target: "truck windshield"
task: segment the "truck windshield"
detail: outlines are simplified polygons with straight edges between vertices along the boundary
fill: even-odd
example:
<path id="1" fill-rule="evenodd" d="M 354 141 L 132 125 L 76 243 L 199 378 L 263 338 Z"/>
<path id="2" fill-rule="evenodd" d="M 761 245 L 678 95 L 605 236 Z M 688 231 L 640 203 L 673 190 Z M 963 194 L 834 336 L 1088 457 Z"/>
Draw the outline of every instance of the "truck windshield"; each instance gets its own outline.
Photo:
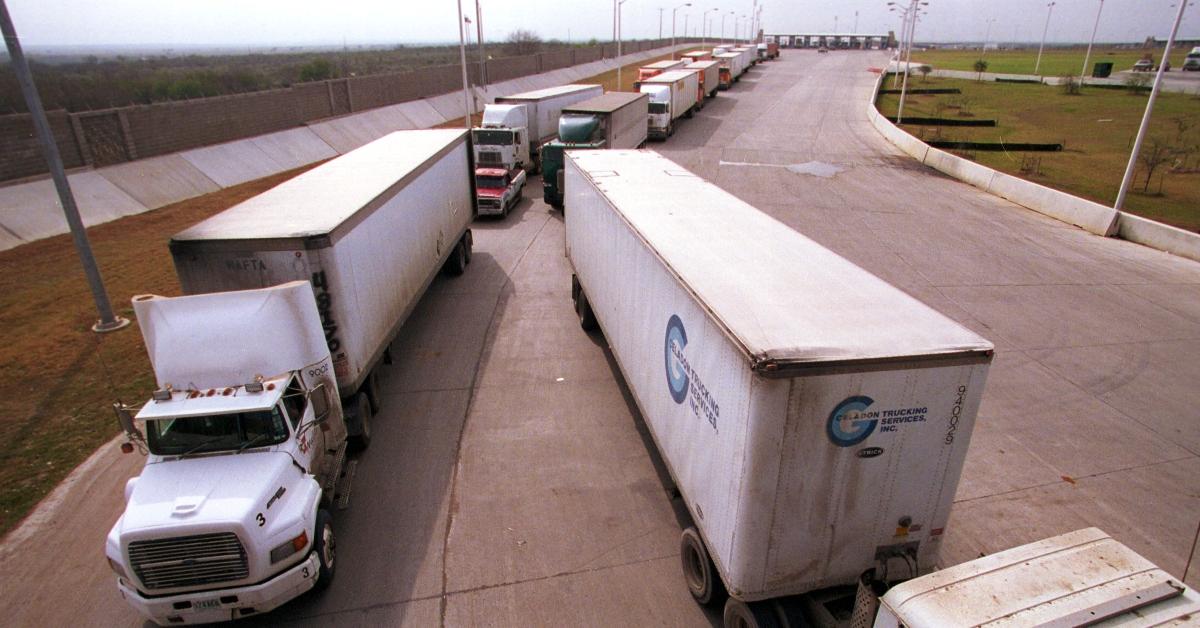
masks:
<path id="1" fill-rule="evenodd" d="M 507 130 L 487 129 L 472 130 L 473 141 L 477 145 L 510 145 L 512 142 L 512 132 Z"/>
<path id="2" fill-rule="evenodd" d="M 654 114 L 664 114 L 668 113 L 668 107 L 667 103 L 655 103 L 651 102 L 653 103 L 649 103 L 649 113 Z"/>
<path id="3" fill-rule="evenodd" d="M 146 427 L 149 448 L 153 454 L 169 456 L 232 450 L 278 444 L 288 438 L 289 432 L 282 414 L 277 407 L 269 410 L 189 417 L 148 420 Z"/>
<path id="4" fill-rule="evenodd" d="M 505 188 L 506 184 L 505 177 L 476 175 L 476 186 L 479 188 L 495 189 L 496 188 Z"/>

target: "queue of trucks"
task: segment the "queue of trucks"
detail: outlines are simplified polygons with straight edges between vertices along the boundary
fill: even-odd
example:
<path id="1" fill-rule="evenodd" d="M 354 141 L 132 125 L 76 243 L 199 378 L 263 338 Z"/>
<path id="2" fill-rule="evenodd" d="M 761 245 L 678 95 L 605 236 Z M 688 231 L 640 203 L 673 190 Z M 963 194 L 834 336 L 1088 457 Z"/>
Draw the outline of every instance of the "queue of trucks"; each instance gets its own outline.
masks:
<path id="1" fill-rule="evenodd" d="M 1129 616 L 1188 617 L 1200 611 L 1200 596 L 1098 530 L 1084 530 L 934 573 L 993 353 L 992 343 L 683 168 L 642 146 L 649 135 L 670 136 L 674 124 L 715 91 L 710 70 L 738 68 L 746 52 L 732 49 L 642 78 L 638 93 L 602 93 L 598 85 L 571 85 L 499 99 L 477 130 L 396 131 L 177 233 L 168 244 L 184 297 L 138 296 L 132 301 L 155 376 L 155 388 L 140 409 L 114 404 L 129 450 L 146 453 L 146 466 L 125 487 L 126 509 L 107 535 L 105 553 L 122 597 L 147 619 L 163 625 L 224 621 L 265 613 L 309 590 L 329 586 L 337 567 L 333 512 L 349 451 L 371 445 L 371 418 L 380 411 L 379 368 L 395 359 L 389 346 L 437 274 L 461 275 L 472 258 L 471 223 L 482 210 L 505 214 L 519 194 L 528 170 L 542 169 L 545 200 L 564 209 L 566 255 L 573 272 L 571 295 L 582 328 L 601 332 L 691 518 L 679 541 L 684 582 L 698 604 L 723 606 L 725 626 L 809 625 L 821 611 L 820 593 L 850 586 L 857 625 L 928 627 L 1028 618 L 1063 626 Z M 803 619 L 782 603 L 792 595 L 807 600 Z M 1092 574 L 1087 578 L 1048 578 L 1057 573 Z"/>

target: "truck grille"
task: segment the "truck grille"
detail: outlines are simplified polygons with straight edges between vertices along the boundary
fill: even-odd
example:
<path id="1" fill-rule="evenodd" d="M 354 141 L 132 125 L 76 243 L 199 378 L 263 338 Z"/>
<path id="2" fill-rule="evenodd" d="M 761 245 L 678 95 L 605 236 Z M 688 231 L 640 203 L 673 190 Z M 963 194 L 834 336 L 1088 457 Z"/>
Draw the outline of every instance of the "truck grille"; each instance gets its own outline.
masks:
<path id="1" fill-rule="evenodd" d="M 500 201 L 497 199 L 479 199 L 479 206 L 482 208 L 500 208 Z"/>
<path id="2" fill-rule="evenodd" d="M 488 165 L 496 165 L 501 164 L 500 152 L 490 151 L 481 151 L 479 154 L 479 164 Z"/>
<path id="3" fill-rule="evenodd" d="M 227 532 L 152 540 L 130 542 L 128 550 L 130 563 L 135 574 L 147 589 L 161 589 L 196 586 L 244 579 L 249 575 L 246 553 L 242 544 L 235 534 Z"/>

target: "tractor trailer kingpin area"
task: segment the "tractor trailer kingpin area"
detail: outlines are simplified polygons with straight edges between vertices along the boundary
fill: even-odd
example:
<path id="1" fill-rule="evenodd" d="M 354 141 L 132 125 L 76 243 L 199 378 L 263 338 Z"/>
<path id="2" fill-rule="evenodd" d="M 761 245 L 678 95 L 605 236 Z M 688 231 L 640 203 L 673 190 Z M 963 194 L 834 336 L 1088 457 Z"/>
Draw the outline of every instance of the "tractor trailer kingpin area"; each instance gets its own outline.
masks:
<path id="1" fill-rule="evenodd" d="M 665 158 L 651 151 L 568 151 L 565 169 L 566 251 L 575 273 L 572 290 L 582 327 L 600 329 L 694 521 L 680 540 L 684 574 L 691 593 L 700 604 L 720 603 L 728 591 L 725 611 L 732 624 L 753 613 L 763 600 L 855 583 L 866 574 L 889 580 L 912 578 L 933 568 L 939 552 L 993 352 L 992 343 Z"/>
<path id="2" fill-rule="evenodd" d="M 371 416 L 381 409 L 376 370 L 390 355 L 387 348 L 439 270 L 461 275 L 470 257 L 474 197 L 470 137 L 462 129 L 396 132 L 311 170 L 177 234 L 169 244 L 185 297 L 135 297 L 134 305 L 157 381 L 157 389 L 135 416 L 146 425 L 143 436 L 129 408 L 117 407 L 123 430 L 148 454 L 145 468 L 126 486 L 126 508 L 107 536 L 106 553 L 123 597 L 145 617 L 162 625 L 228 620 L 266 612 L 332 578 L 335 562 L 332 518 L 329 514 L 349 443 L 365 449 L 371 438 Z"/>

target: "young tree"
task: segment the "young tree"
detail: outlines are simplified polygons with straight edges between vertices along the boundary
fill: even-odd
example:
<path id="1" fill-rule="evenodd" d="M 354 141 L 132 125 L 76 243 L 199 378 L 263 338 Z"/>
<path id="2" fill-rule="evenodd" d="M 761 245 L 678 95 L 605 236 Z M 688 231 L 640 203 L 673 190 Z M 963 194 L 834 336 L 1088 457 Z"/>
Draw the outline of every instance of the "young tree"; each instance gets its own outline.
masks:
<path id="1" fill-rule="evenodd" d="M 510 55 L 519 56 L 535 54 L 541 49 L 542 41 L 541 37 L 532 31 L 523 29 L 518 29 L 509 34 L 506 39 L 506 50 Z"/>
<path id="2" fill-rule="evenodd" d="M 933 68 L 927 64 L 923 64 L 917 67 L 917 71 L 922 75 L 922 82 L 925 82 L 927 76 L 931 73 Z"/>
<path id="3" fill-rule="evenodd" d="M 1130 93 L 1136 95 L 1148 92 L 1150 91 L 1151 76 L 1146 73 L 1135 73 L 1128 74 L 1124 82 Z"/>
<path id="4" fill-rule="evenodd" d="M 988 69 L 988 62 L 982 59 L 974 61 L 974 69 L 978 74 L 977 81 L 981 81 L 982 73 Z"/>
<path id="5" fill-rule="evenodd" d="M 1157 168 L 1178 156 L 1182 153 L 1178 148 L 1157 137 L 1151 137 L 1146 143 L 1139 154 L 1138 159 L 1146 169 L 1146 177 L 1143 192 L 1147 193 L 1154 172 Z"/>

